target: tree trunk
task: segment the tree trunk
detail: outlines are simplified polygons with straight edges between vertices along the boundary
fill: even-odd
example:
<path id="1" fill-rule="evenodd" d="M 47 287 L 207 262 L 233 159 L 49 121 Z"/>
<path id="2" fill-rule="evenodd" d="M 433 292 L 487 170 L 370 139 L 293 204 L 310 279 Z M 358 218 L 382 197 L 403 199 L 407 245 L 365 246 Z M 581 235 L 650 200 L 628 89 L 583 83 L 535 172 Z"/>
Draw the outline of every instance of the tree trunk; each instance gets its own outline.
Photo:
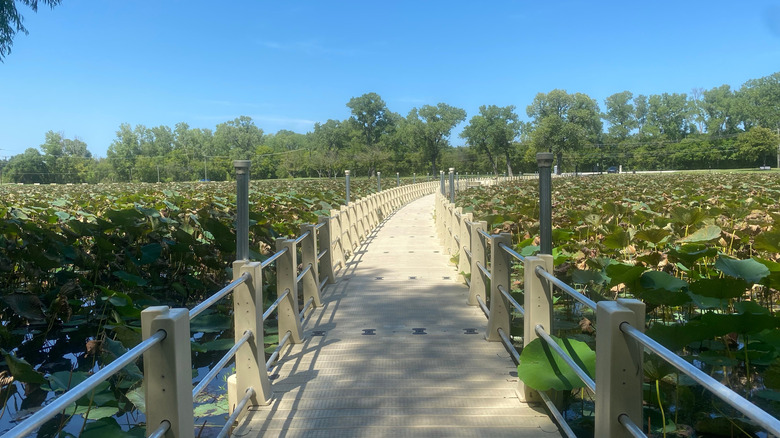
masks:
<path id="1" fill-rule="evenodd" d="M 507 171 L 507 175 L 510 177 L 514 176 L 513 175 L 513 173 L 510 160 L 509 152 L 507 151 L 505 154 L 506 159 Z"/>
<path id="2" fill-rule="evenodd" d="M 557 164 L 557 170 L 556 174 L 561 174 L 562 168 L 562 158 L 563 154 L 560 150 L 557 154 L 557 161 L 556 166 Z"/>

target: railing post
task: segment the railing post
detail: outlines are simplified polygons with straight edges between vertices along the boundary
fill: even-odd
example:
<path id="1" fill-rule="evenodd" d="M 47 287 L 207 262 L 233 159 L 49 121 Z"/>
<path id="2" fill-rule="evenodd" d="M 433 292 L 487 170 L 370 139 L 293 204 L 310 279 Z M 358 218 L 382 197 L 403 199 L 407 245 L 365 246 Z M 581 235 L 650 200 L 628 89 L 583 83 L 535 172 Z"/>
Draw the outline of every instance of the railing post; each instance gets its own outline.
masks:
<path id="1" fill-rule="evenodd" d="M 302 278 L 303 296 L 304 305 L 310 298 L 313 298 L 313 307 L 320 307 L 321 305 L 319 278 L 319 271 L 317 258 L 318 252 L 317 227 L 312 224 L 303 224 L 300 229 L 302 234 L 306 232 L 310 233 L 308 237 L 304 238 L 301 243 L 301 262 L 304 270 L 307 266 L 311 265 L 309 273 Z"/>
<path id="2" fill-rule="evenodd" d="M 318 248 L 327 250 L 319 262 L 320 275 L 323 275 L 327 277 L 327 284 L 331 284 L 335 283 L 334 262 L 333 252 L 334 248 L 332 241 L 332 231 L 331 227 L 333 222 L 331 218 L 326 216 L 319 216 L 318 223 L 325 223 L 320 229 L 318 235 Z"/>
<path id="3" fill-rule="evenodd" d="M 444 180 L 444 171 L 442 170 L 440 170 L 440 191 L 442 195 L 446 197 L 445 183 Z"/>
<path id="4" fill-rule="evenodd" d="M 346 267 L 346 263 L 345 250 L 343 242 L 343 233 L 341 225 L 341 211 L 333 209 L 330 212 L 330 225 L 329 225 L 331 237 L 331 245 L 329 248 L 335 252 L 335 254 L 331 254 L 331 263 L 339 263 L 342 269 Z"/>
<path id="5" fill-rule="evenodd" d="M 461 216 L 459 238 L 460 236 L 460 246 L 458 250 L 460 254 L 458 266 L 458 273 L 465 276 L 471 273 L 470 266 L 470 262 L 466 253 L 467 251 L 471 253 L 471 241 L 469 229 L 467 222 L 471 222 L 473 219 L 473 213 L 463 213 Z"/>
<path id="6" fill-rule="evenodd" d="M 248 201 L 250 160 L 236 160 L 233 162 L 236 174 L 237 199 L 236 232 L 236 260 L 249 260 L 249 205 Z"/>
<path id="7" fill-rule="evenodd" d="M 247 272 L 251 276 L 251 280 L 245 282 L 235 288 L 233 292 L 234 320 L 234 336 L 236 341 L 240 340 L 246 331 L 251 331 L 253 335 L 245 345 L 236 352 L 235 365 L 236 372 L 234 385 L 228 385 L 229 391 L 229 412 L 233 412 L 235 405 L 248 388 L 254 388 L 255 394 L 251 401 L 253 405 L 268 405 L 272 395 L 271 385 L 265 365 L 263 319 L 262 268 L 260 262 L 248 262 L 239 259 L 233 263 L 233 273 L 234 281 Z"/>
<path id="8" fill-rule="evenodd" d="M 460 250 L 458 240 L 461 239 L 460 232 L 461 228 L 462 212 L 462 207 L 455 207 L 453 203 L 450 227 L 451 232 L 450 249 L 450 254 L 455 255 L 460 253 Z"/>
<path id="9" fill-rule="evenodd" d="M 350 201 L 350 170 L 345 170 L 346 188 L 346 204 L 344 205 L 349 205 Z"/>
<path id="10" fill-rule="evenodd" d="M 550 333 L 552 329 L 553 302 L 552 293 L 552 285 L 547 281 L 540 278 L 536 273 L 536 268 L 540 266 L 549 272 L 553 272 L 553 259 L 551 255 L 541 255 L 526 257 L 524 263 L 524 302 L 523 307 L 525 311 L 524 320 L 523 343 L 524 347 L 539 336 L 535 333 L 535 326 L 540 324 Z M 521 401 L 541 401 L 537 393 L 519 380 L 518 389 L 518 395 Z"/>
<path id="11" fill-rule="evenodd" d="M 481 296 L 486 301 L 486 283 L 482 273 L 476 264 L 479 263 L 486 267 L 486 243 L 478 230 L 487 230 L 487 221 L 476 221 L 471 223 L 470 229 L 472 257 L 471 264 L 471 280 L 469 288 L 469 293 L 468 304 L 474 306 L 478 305 L 477 295 Z"/>
<path id="12" fill-rule="evenodd" d="M 347 242 L 341 242 L 346 244 L 346 251 L 350 254 L 352 253 L 356 243 L 356 238 L 354 235 L 351 218 L 349 212 L 349 208 L 346 206 L 340 206 L 340 213 L 342 236 L 342 240 L 346 235 L 347 239 Z M 345 255 L 346 258 L 346 252 Z"/>
<path id="13" fill-rule="evenodd" d="M 626 414 L 637 425 L 643 424 L 642 409 L 643 361 L 643 348 L 619 329 L 622 322 L 627 322 L 640 331 L 645 331 L 645 304 L 636 299 L 619 299 L 615 301 L 601 301 L 597 303 L 596 316 L 599 328 L 596 344 L 596 373 L 595 380 L 597 384 L 595 412 L 595 436 L 616 437 L 630 437 L 631 435 L 619 422 L 620 414 Z"/>
<path id="14" fill-rule="evenodd" d="M 396 173 L 397 179 L 397 187 L 400 187 L 400 173 L 398 172 Z"/>
<path id="15" fill-rule="evenodd" d="M 170 424 L 170 428 L 166 436 L 176 438 L 192 437 L 194 429 L 192 386 L 192 374 L 189 313 L 187 309 L 181 308 L 171 309 L 166 306 L 153 306 L 141 311 L 142 335 L 144 340 L 160 330 L 166 331 L 166 337 L 147 351 L 143 356 L 147 430 L 154 431 L 166 419 Z"/>
<path id="16" fill-rule="evenodd" d="M 380 192 L 382 191 L 381 186 L 381 172 L 377 171 L 377 182 L 378 192 Z"/>
<path id="17" fill-rule="evenodd" d="M 499 290 L 499 286 L 504 288 L 507 291 L 511 291 L 511 266 L 508 253 L 499 247 L 500 244 L 511 245 L 511 234 L 507 233 L 496 234 L 491 237 L 491 280 L 489 312 L 489 316 L 486 336 L 486 340 L 493 342 L 501 341 L 501 337 L 498 332 L 499 328 L 509 335 L 511 326 L 509 303 L 508 301 Z"/>
<path id="18" fill-rule="evenodd" d="M 551 181 L 551 168 L 554 155 L 550 152 L 541 152 L 537 154 L 537 161 L 539 170 L 540 222 L 540 254 L 552 254 L 552 228 Z"/>
<path id="19" fill-rule="evenodd" d="M 286 290 L 290 291 L 286 299 L 282 300 L 278 307 L 278 331 L 280 339 L 289 331 L 291 332 L 290 343 L 301 343 L 303 339 L 301 322 L 299 316 L 297 277 L 297 254 L 295 241 L 291 239 L 276 239 L 276 248 L 277 252 L 287 247 L 287 252 L 276 260 L 277 276 L 277 296 L 281 296 Z"/>

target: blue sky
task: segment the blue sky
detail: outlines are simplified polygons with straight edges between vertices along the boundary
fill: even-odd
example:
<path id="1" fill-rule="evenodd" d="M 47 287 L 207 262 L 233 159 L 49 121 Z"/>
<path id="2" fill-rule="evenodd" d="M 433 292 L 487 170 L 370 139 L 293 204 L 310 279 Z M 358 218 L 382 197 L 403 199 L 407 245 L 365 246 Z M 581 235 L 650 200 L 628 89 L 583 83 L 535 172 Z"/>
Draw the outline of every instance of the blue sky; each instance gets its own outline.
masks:
<path id="1" fill-rule="evenodd" d="M 736 88 L 746 81 L 780 71 L 780 2 L 763 0 L 721 1 L 457 1 L 247 1 L 155 0 L 109 1 L 64 0 L 61 6 L 35 14 L 21 6 L 30 35 L 17 35 L 10 55 L 0 67 L 0 156 L 14 155 L 43 143 L 46 130 L 62 131 L 67 138 L 80 137 L 95 156 L 104 156 L 120 124 L 155 126 L 186 122 L 192 127 L 208 128 L 246 114 L 268 134 L 287 129 L 303 133 L 312 129 L 314 122 L 349 118 L 348 99 L 369 92 L 379 93 L 391 110 L 405 116 L 411 108 L 442 102 L 465 109 L 470 119 L 481 105 L 515 105 L 522 119 L 535 94 L 557 88 L 589 94 L 603 107 L 604 98 L 627 89 L 635 94 L 688 93 L 693 88 L 709 89 L 726 83 Z M 451 143 L 463 144 L 455 134 Z"/>

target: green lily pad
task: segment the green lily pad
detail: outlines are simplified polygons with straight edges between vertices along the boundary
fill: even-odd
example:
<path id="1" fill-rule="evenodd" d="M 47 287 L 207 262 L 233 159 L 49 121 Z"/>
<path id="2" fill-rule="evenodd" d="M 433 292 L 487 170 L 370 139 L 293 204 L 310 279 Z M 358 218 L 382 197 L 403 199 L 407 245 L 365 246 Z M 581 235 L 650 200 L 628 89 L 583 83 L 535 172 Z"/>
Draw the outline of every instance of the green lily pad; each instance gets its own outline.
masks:
<path id="1" fill-rule="evenodd" d="M 46 380 L 42 374 L 34 370 L 31 364 L 21 358 L 19 358 L 12 353 L 7 352 L 4 350 L 0 349 L 11 374 L 16 381 L 27 383 L 40 384 L 46 383 Z"/>
<path id="2" fill-rule="evenodd" d="M 744 280 L 732 278 L 704 278 L 690 283 L 689 288 L 692 293 L 706 297 L 716 298 L 722 300 L 726 300 L 741 297 L 746 291 L 749 286 Z"/>
<path id="3" fill-rule="evenodd" d="M 719 270 L 725 274 L 733 277 L 740 278 L 752 283 L 757 283 L 770 274 L 769 268 L 755 260 L 751 259 L 739 260 L 730 258 L 723 256 L 719 256 L 715 264 L 715 268 Z"/>
<path id="4" fill-rule="evenodd" d="M 702 228 L 691 234 L 683 238 L 678 240 L 679 243 L 695 243 L 706 242 L 714 240 L 720 237 L 722 232 L 721 228 L 716 225 L 707 225 Z"/>
<path id="5" fill-rule="evenodd" d="M 586 386 L 569 366 L 541 338 L 537 338 L 526 346 L 521 353 L 518 368 L 518 377 L 530 387 L 539 391 L 545 391 L 550 389 L 561 390 L 569 390 Z M 553 337 L 557 344 L 575 360 L 591 376 L 595 375 L 595 353 L 586 343 L 570 339 Z"/>

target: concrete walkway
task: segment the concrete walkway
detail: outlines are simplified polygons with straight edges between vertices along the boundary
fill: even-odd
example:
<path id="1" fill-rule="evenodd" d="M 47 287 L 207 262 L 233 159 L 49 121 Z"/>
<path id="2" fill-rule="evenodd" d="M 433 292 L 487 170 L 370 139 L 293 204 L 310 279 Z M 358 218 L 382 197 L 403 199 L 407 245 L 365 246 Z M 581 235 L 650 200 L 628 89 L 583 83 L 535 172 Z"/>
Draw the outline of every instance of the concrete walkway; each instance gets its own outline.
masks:
<path id="1" fill-rule="evenodd" d="M 502 344 L 484 341 L 485 318 L 480 309 L 466 305 L 467 288 L 457 281 L 457 274 L 439 245 L 432 219 L 434 199 L 432 195 L 410 203 L 392 216 L 372 233 L 341 272 L 337 283 L 326 287 L 323 293 L 323 306 L 313 312 L 304 325 L 306 341 L 288 349 L 272 372 L 274 398 L 269 406 L 254 409 L 233 435 L 239 437 L 516 437 L 562 436 L 541 406 L 530 406 L 519 401 L 514 390 L 517 385 L 516 368 Z"/>

